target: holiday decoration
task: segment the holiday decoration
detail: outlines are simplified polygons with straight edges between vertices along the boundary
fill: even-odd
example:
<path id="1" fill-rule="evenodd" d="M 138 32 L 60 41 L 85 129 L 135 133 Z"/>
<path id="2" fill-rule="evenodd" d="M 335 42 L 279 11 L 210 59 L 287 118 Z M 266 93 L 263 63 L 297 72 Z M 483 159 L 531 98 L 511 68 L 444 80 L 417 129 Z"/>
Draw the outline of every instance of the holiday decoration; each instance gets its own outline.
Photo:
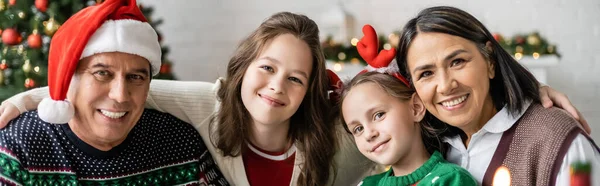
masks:
<path id="1" fill-rule="evenodd" d="M 36 87 L 35 86 L 35 80 L 28 78 L 25 80 L 25 82 L 24 86 L 29 89 L 32 88 Z"/>
<path id="2" fill-rule="evenodd" d="M 4 70 L 8 68 L 8 65 L 6 64 L 6 60 L 2 60 L 1 62 L 0 60 L 0 70 Z"/>
<path id="3" fill-rule="evenodd" d="M 357 51 L 356 46 L 358 42 L 358 38 L 353 38 L 345 42 L 335 42 L 332 37 L 327 37 L 322 44 L 322 49 L 324 53 L 325 57 L 328 61 L 341 62 L 362 63 L 360 64 L 366 65 L 366 62 L 361 57 Z M 392 45 L 386 37 L 380 35 L 378 39 L 379 41 L 379 49 L 390 49 Z M 395 35 L 390 35 L 390 37 L 398 37 Z"/>
<path id="4" fill-rule="evenodd" d="M 493 38 L 497 41 L 503 40 L 503 38 L 500 34 L 496 33 L 491 34 L 493 35 Z"/>
<path id="5" fill-rule="evenodd" d="M 41 11 L 42 12 L 46 12 L 48 4 L 48 0 L 35 0 L 35 7 Z"/>
<path id="6" fill-rule="evenodd" d="M 165 74 L 171 73 L 171 66 L 170 62 L 166 61 L 167 62 L 164 62 L 160 69 L 160 73 Z"/>
<path id="7" fill-rule="evenodd" d="M 0 102 L 17 93 L 33 88 L 47 85 L 47 70 L 49 46 L 53 36 L 60 27 L 71 15 L 88 6 L 103 2 L 102 0 L 63 0 L 59 1 L 49 0 L 0 0 Z M 162 48 L 162 62 L 165 67 L 161 69 L 159 75 L 152 78 L 156 79 L 175 79 L 172 70 L 173 63 L 167 60 L 169 49 L 163 45 Z M 152 7 L 144 7 L 140 6 L 142 12 L 147 18 L 152 27 L 156 29 L 163 21 L 159 19 L 150 19 L 153 11 Z"/>
<path id="8" fill-rule="evenodd" d="M 575 162 L 570 165 L 570 186 L 591 186 L 591 170 L 592 170 L 590 162 Z"/>
<path id="9" fill-rule="evenodd" d="M 554 55 L 560 57 L 560 55 L 556 50 L 556 46 L 549 43 L 536 32 L 531 32 L 533 33 L 517 35 L 511 38 L 507 38 L 498 33 L 493 33 L 493 37 L 508 53 L 512 55 L 518 60 L 526 56 L 530 56 L 536 59 L 545 55 Z M 356 50 L 356 44 L 359 40 L 357 38 L 353 38 L 346 41 L 340 42 L 335 41 L 332 37 L 327 37 L 322 43 L 322 49 L 325 55 L 325 58 L 329 61 L 337 63 L 345 62 L 354 64 L 359 63 L 366 65 L 363 59 L 358 54 Z M 398 46 L 399 38 L 399 32 L 394 32 L 386 37 L 382 35 L 379 36 L 379 49 L 385 49 L 395 48 Z"/>
<path id="10" fill-rule="evenodd" d="M 17 17 L 21 19 L 25 19 L 26 17 L 26 13 L 25 12 L 20 10 L 20 11 L 17 12 Z"/>
<path id="11" fill-rule="evenodd" d="M 532 33 L 534 34 L 530 34 L 527 38 L 527 44 L 534 46 L 539 46 L 541 44 L 541 40 L 538 33 Z"/>
<path id="12" fill-rule="evenodd" d="M 506 39 L 499 34 L 494 32 L 494 37 L 499 44 L 510 54 L 514 56 L 518 60 L 526 56 L 530 56 L 537 60 L 540 56 L 547 55 L 554 55 L 560 57 L 556 50 L 556 46 L 548 43 L 544 38 L 542 38 L 538 32 L 534 32 L 527 34 L 520 34 L 515 36 L 511 38 Z"/>
<path id="13" fill-rule="evenodd" d="M 5 74 L 4 76 L 4 70 L 0 70 L 0 86 L 1 88 L 4 84 L 4 78 Z"/>
<path id="14" fill-rule="evenodd" d="M 176 78 L 172 71 L 172 67 L 173 63 L 169 60 L 168 61 L 169 48 L 168 48 L 163 45 L 162 50 L 162 63 L 161 68 L 158 75 L 152 78 L 157 79 L 168 79 L 172 80 Z M 148 7 L 140 5 L 139 6 L 139 7 L 147 18 L 149 23 L 155 28 L 159 25 L 162 24 L 163 20 L 161 19 L 152 19 L 150 15 L 152 14 L 154 10 L 152 7 Z M 157 31 L 158 37 L 159 42 L 161 42 L 164 38 L 161 33 Z M 103 0 L 99 0 L 97 1 L 101 1 Z"/>
<path id="15" fill-rule="evenodd" d="M 408 87 L 410 87 L 410 85 L 406 78 L 402 76 L 399 72 L 397 66 L 393 60 L 396 56 L 396 52 L 395 48 L 379 50 L 379 43 L 377 37 L 376 32 L 372 26 L 367 24 L 363 26 L 363 31 L 364 35 L 361 39 L 357 44 L 357 50 L 361 57 L 367 62 L 368 66 L 362 71 L 359 73 L 374 72 L 385 73 L 395 77 L 402 82 Z"/>
<path id="16" fill-rule="evenodd" d="M 24 65 L 22 67 L 23 72 L 27 73 L 31 72 L 32 68 L 32 66 L 29 60 L 26 60 L 24 63 Z"/>
<path id="17" fill-rule="evenodd" d="M 52 36 L 57 31 L 60 26 L 60 25 L 53 17 L 48 20 L 43 22 L 44 27 L 44 31 L 47 35 Z"/>
<path id="18" fill-rule="evenodd" d="M 36 33 L 38 31 L 34 31 L 34 34 L 29 35 L 28 37 L 28 41 L 29 47 L 34 49 L 38 49 L 42 46 L 42 42 L 41 35 L 40 35 Z"/>
<path id="19" fill-rule="evenodd" d="M 19 35 L 17 31 L 13 28 L 6 28 L 2 33 L 2 42 L 6 45 L 13 45 L 17 44 L 19 39 Z"/>

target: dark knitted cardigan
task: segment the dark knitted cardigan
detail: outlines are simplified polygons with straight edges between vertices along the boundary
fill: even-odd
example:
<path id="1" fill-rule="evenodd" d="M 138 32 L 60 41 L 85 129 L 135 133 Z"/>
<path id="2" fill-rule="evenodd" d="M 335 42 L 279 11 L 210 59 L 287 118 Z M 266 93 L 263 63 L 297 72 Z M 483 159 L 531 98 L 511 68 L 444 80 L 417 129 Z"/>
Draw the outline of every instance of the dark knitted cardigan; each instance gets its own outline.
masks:
<path id="1" fill-rule="evenodd" d="M 545 109 L 542 105 L 533 102 L 521 118 L 508 130 L 504 132 L 488 168 L 483 179 L 483 185 L 491 185 L 494 174 L 500 165 L 504 165 L 510 170 L 511 176 L 511 184 L 516 186 L 525 185 L 551 186 L 555 185 L 556 178 L 559 172 L 563 159 L 575 137 L 582 134 L 588 138 L 596 149 L 600 152 L 600 150 L 590 137 L 580 128 L 578 122 L 563 110 L 556 108 Z"/>

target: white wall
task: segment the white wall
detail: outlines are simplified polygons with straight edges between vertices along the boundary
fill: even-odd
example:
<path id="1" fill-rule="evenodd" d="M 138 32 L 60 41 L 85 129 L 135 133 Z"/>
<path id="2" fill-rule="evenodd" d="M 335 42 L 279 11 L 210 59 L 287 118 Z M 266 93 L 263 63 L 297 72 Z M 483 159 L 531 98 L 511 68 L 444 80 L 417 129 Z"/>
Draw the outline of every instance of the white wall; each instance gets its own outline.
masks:
<path id="1" fill-rule="evenodd" d="M 381 33 L 389 33 L 400 28 L 407 20 L 413 17 L 423 8 L 436 5 L 451 5 L 466 10 L 478 18 L 493 32 L 498 32 L 508 37 L 518 33 L 527 33 L 537 30 L 552 43 L 557 44 L 558 51 L 563 55 L 560 64 L 549 70 L 548 84 L 559 91 L 566 93 L 591 124 L 593 128 L 592 135 L 596 141 L 600 141 L 600 102 L 595 96 L 600 95 L 600 0 L 517 0 L 495 1 L 467 0 L 421 0 L 417 1 L 395 0 L 344 0 L 344 4 L 357 20 L 356 33 L 360 33 L 360 26 L 367 23 L 371 24 Z M 170 58 L 174 63 L 174 71 L 181 80 L 192 80 L 213 81 L 220 76 L 224 76 L 227 62 L 239 40 L 248 34 L 270 15 L 280 11 L 290 11 L 304 14 L 319 22 L 320 15 L 334 7 L 338 0 L 191 0 L 137 0 L 142 4 L 156 8 L 152 18 L 162 18 L 166 22 L 158 29 L 163 33 L 164 43 L 171 48 Z"/>

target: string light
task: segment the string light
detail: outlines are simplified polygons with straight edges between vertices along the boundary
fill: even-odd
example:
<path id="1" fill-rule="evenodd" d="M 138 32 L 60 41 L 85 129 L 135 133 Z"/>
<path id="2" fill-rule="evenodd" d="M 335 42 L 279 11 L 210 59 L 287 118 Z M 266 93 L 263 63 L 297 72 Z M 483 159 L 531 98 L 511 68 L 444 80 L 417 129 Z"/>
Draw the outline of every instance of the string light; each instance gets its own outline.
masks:
<path id="1" fill-rule="evenodd" d="M 334 70 L 334 71 L 338 72 L 342 70 L 342 64 L 338 62 L 336 63 L 335 63 L 333 68 Z"/>
<path id="2" fill-rule="evenodd" d="M 515 55 L 514 55 L 516 60 L 520 60 L 522 57 L 522 53 L 515 53 Z"/>
<path id="3" fill-rule="evenodd" d="M 17 13 L 19 18 L 24 19 L 25 17 L 25 13 L 22 11 L 20 11 Z"/>
<path id="4" fill-rule="evenodd" d="M 353 38 L 352 40 L 351 38 L 351 42 L 352 46 L 356 46 L 359 41 L 357 38 Z"/>
<path id="5" fill-rule="evenodd" d="M 522 53 L 523 51 L 523 47 L 521 46 L 516 46 L 515 51 L 518 53 Z"/>
<path id="6" fill-rule="evenodd" d="M 338 53 L 338 59 L 343 61 L 344 60 L 346 59 L 346 54 L 342 52 Z"/>
<path id="7" fill-rule="evenodd" d="M 536 52 L 533 53 L 533 58 L 536 59 L 538 59 L 540 56 L 540 54 Z"/>
<path id="8" fill-rule="evenodd" d="M 392 48 L 391 44 L 387 43 L 383 45 L 383 48 L 386 50 L 388 50 Z"/>

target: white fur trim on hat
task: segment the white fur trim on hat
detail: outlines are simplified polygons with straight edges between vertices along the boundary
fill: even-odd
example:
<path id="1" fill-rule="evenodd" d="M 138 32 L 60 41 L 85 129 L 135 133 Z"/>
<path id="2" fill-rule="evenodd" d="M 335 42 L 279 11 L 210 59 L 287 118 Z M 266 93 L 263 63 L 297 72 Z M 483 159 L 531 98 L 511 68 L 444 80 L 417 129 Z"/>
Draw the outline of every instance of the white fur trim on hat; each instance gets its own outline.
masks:
<path id="1" fill-rule="evenodd" d="M 84 50 L 81 55 L 81 59 L 95 54 L 107 52 L 120 52 L 137 55 L 145 58 L 150 62 L 152 69 L 152 75 L 157 75 L 159 72 L 161 64 L 161 49 L 156 31 L 148 23 L 129 19 L 124 19 L 122 20 L 108 20 L 99 28 L 95 32 L 88 41 Z"/>
<path id="2" fill-rule="evenodd" d="M 64 124 L 69 122 L 74 115 L 74 108 L 72 104 L 66 100 L 62 101 L 57 101 L 50 98 L 45 98 L 38 104 L 38 114 L 41 119 L 49 123 L 58 124 Z"/>

